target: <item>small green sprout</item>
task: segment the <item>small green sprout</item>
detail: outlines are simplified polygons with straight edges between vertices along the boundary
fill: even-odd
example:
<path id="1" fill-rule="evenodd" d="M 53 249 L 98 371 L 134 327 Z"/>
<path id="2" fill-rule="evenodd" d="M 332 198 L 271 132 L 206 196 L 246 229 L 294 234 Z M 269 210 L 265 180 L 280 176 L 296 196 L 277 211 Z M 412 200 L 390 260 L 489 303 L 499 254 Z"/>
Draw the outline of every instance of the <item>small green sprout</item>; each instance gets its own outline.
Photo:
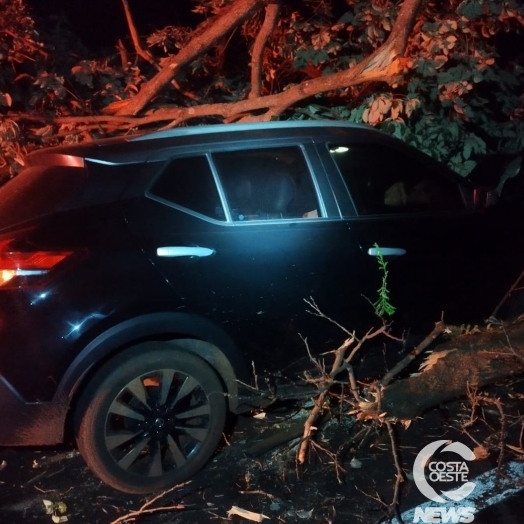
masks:
<path id="1" fill-rule="evenodd" d="M 379 297 L 376 302 L 373 303 L 376 315 L 381 318 L 385 316 L 392 316 L 395 312 L 396 308 L 391 304 L 389 295 L 390 293 L 387 287 L 387 279 L 388 275 L 387 264 L 377 243 L 373 244 L 376 249 L 379 268 L 382 272 L 382 281 L 381 286 L 378 290 Z"/>

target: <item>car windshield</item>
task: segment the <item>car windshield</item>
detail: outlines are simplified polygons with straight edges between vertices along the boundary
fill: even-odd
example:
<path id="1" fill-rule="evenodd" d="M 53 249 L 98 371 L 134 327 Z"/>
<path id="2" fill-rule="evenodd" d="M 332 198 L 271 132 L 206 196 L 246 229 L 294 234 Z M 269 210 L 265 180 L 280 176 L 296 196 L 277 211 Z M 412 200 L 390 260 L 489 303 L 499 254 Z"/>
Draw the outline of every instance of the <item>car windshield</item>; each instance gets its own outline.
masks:
<path id="1" fill-rule="evenodd" d="M 13 179 L 0 188 L 0 228 L 5 228 L 9 226 L 42 216 L 59 209 L 75 194 L 84 187 L 87 180 L 87 175 L 84 169 L 78 168 L 53 166 L 49 167 L 36 166 L 25 169 Z"/>

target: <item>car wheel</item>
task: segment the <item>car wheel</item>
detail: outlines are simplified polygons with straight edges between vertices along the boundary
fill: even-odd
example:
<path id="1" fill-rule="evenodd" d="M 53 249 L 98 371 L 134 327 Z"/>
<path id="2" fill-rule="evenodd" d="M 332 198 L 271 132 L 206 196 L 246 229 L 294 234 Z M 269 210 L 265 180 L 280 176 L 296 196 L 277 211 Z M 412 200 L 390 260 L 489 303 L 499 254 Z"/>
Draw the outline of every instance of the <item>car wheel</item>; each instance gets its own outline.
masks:
<path id="1" fill-rule="evenodd" d="M 213 454 L 221 438 L 226 416 L 226 402 L 223 388 L 213 369 L 200 357 L 178 350 L 169 350 L 164 343 L 146 343 L 127 351 L 108 362 L 98 373 L 81 398 L 77 417 L 76 432 L 78 447 L 88 465 L 99 478 L 116 489 L 129 493 L 143 494 L 168 488 L 187 479 L 202 467 Z"/>

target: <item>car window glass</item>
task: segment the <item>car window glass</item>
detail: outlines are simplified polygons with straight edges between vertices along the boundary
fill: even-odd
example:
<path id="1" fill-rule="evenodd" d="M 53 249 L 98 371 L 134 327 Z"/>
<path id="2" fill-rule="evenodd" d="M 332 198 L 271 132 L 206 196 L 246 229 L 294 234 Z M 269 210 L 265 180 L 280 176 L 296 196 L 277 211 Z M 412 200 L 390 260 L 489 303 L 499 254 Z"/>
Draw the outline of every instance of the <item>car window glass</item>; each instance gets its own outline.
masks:
<path id="1" fill-rule="evenodd" d="M 307 163 L 299 146 L 215 153 L 213 159 L 219 175 L 234 222 L 235 221 L 310 218 L 316 218 L 321 216 L 315 190 Z"/>
<path id="2" fill-rule="evenodd" d="M 464 205 L 458 185 L 432 169 L 430 165 L 423 163 L 415 157 L 407 156 L 402 152 L 379 144 L 329 144 L 329 150 L 343 177 L 350 192 L 358 213 L 365 215 L 431 212 L 440 212 L 461 209 Z"/>
<path id="3" fill-rule="evenodd" d="M 225 220 L 225 216 L 214 177 L 206 156 L 197 156 L 173 159 L 152 187 L 150 193 L 188 209 L 218 220 Z"/>

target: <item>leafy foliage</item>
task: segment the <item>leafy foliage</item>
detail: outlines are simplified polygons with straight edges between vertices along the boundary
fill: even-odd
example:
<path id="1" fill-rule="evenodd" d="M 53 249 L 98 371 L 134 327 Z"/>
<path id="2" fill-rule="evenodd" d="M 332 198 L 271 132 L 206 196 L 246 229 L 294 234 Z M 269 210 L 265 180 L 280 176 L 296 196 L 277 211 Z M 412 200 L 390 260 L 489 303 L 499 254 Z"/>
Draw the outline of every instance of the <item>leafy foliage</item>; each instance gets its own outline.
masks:
<path id="1" fill-rule="evenodd" d="M 21 99 L 21 94 L 17 91 L 12 89 L 13 85 L 26 75 L 24 65 L 28 62 L 37 60 L 45 55 L 34 26 L 34 22 L 28 14 L 25 6 L 22 0 L 0 0 L 0 115 L 18 104 Z M 19 144 L 20 134 L 20 127 L 12 119 L 3 119 L 0 123 L 0 171 L 6 167 L 12 176 L 22 164 L 25 151 Z"/>
<path id="2" fill-rule="evenodd" d="M 355 88 L 342 95 L 350 104 L 326 107 L 311 104 L 305 111 L 316 118 L 323 117 L 367 123 L 376 126 L 413 145 L 448 165 L 461 174 L 466 175 L 476 164 L 475 158 L 491 150 L 507 152 L 524 149 L 524 80 L 523 69 L 518 60 L 523 54 L 508 59 L 500 55 L 501 45 L 497 45 L 497 37 L 512 32 L 520 37 L 517 41 L 523 46 L 524 10 L 517 2 L 467 0 L 459 3 L 451 1 L 425 5 L 409 43 L 408 56 L 403 61 L 404 70 L 390 86 L 374 85 L 372 93 L 365 96 Z M 340 31 L 340 23 L 365 48 L 376 46 L 384 41 L 391 16 L 389 1 L 381 7 L 363 2 L 353 2 L 354 11 L 343 14 L 335 28 Z M 362 30 L 364 20 L 366 31 Z M 309 48 L 310 55 L 315 51 Z"/>
<path id="3" fill-rule="evenodd" d="M 524 45 L 524 7 L 516 0 L 441 0 L 424 3 L 408 42 L 407 50 L 389 84 L 376 82 L 325 93 L 287 111 L 280 118 L 326 118 L 368 123 L 412 144 L 465 176 L 473 167 L 478 157 L 489 151 L 511 151 L 524 149 L 524 78 L 522 62 Z M 22 165 L 24 154 L 32 148 L 134 131 L 118 121 L 106 126 L 73 122 L 66 117 L 101 114 L 138 93 L 146 81 L 182 50 L 235 0 L 194 0 L 193 12 L 203 20 L 198 29 L 167 25 L 142 39 L 152 58 L 152 63 L 134 56 L 130 42 L 119 43 L 119 52 L 92 57 L 68 30 L 66 21 L 56 18 L 51 26 L 33 18 L 23 0 L 0 0 L 0 116 L 0 164 L 12 177 Z M 262 96 L 283 92 L 296 84 L 353 68 L 387 40 L 398 13 L 398 3 L 388 0 L 347 0 L 345 4 L 323 0 L 312 0 L 283 5 L 277 25 L 263 52 Z M 240 29 L 216 45 L 213 51 L 194 60 L 154 102 L 149 114 L 163 106 L 186 107 L 209 103 L 245 100 L 250 92 L 250 54 L 264 19 L 263 9 L 244 22 Z"/>

